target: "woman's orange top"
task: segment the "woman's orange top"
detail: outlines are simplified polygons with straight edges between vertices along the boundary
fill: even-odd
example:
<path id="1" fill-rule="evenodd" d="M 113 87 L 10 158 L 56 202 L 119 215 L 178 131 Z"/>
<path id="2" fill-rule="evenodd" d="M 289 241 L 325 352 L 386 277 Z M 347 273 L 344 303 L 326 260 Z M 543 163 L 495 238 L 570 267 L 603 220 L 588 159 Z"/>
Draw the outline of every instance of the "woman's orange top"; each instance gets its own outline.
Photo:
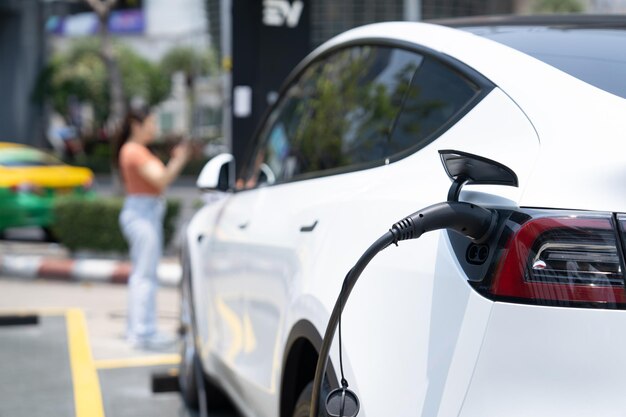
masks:
<path id="1" fill-rule="evenodd" d="M 140 172 L 140 168 L 147 163 L 156 162 L 163 166 L 163 163 L 144 146 L 140 144 L 132 142 L 127 142 L 121 147 L 119 158 L 119 163 L 120 169 L 127 194 L 131 194 L 152 195 L 157 196 L 161 194 L 159 189 L 145 179 Z"/>

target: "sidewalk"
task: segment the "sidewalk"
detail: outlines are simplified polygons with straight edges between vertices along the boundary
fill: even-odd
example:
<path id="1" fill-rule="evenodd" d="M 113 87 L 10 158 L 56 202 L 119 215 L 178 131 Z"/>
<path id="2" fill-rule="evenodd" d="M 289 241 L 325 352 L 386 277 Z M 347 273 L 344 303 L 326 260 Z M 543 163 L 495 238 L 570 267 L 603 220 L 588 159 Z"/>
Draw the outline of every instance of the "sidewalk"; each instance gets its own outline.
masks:
<path id="1" fill-rule="evenodd" d="M 132 268 L 128 260 L 117 258 L 99 258 L 94 255 L 82 254 L 74 258 L 70 256 L 69 252 L 58 244 L 0 241 L 0 276 L 25 279 L 43 279 L 126 284 Z M 177 286 L 181 278 L 182 270 L 177 257 L 163 258 L 158 268 L 158 281 L 161 286 Z"/>

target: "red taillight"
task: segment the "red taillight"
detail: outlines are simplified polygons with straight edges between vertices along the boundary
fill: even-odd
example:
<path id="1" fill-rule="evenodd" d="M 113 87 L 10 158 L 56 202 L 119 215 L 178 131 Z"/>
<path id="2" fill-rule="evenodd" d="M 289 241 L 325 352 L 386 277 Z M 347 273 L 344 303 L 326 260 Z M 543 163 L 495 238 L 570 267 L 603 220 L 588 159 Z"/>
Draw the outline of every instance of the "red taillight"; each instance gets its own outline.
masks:
<path id="1" fill-rule="evenodd" d="M 566 305 L 570 304 L 583 305 L 592 304 L 598 307 L 626 304 L 626 296 L 624 288 L 623 257 L 618 235 L 611 215 L 562 213 L 557 215 L 546 215 L 526 221 L 513 231 L 498 261 L 489 292 L 497 299 L 504 299 L 550 305 Z"/>
<path id="2" fill-rule="evenodd" d="M 89 179 L 79 187 L 78 188 L 79 191 L 83 191 L 85 192 L 90 191 L 93 187 L 93 180 L 91 179 Z"/>
<path id="3" fill-rule="evenodd" d="M 45 190 L 41 187 L 31 183 L 22 183 L 15 185 L 11 186 L 11 191 L 14 193 L 23 193 L 28 194 L 43 195 Z"/>

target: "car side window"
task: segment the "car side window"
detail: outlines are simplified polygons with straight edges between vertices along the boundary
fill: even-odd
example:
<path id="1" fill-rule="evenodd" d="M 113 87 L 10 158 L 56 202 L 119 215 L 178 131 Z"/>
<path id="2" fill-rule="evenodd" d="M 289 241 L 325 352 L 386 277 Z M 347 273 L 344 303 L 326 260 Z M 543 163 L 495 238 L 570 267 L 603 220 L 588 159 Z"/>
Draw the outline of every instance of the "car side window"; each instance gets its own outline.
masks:
<path id="1" fill-rule="evenodd" d="M 416 73 L 412 81 L 401 112 L 398 118 L 387 151 L 390 156 L 413 148 L 426 146 L 433 139 L 437 131 L 443 127 L 479 93 L 479 87 L 463 76 L 442 63 L 430 57 L 425 57 L 422 64 Z"/>
<path id="2" fill-rule="evenodd" d="M 310 64 L 286 91 L 270 114 L 260 134 L 252 160 L 247 169 L 246 188 L 307 178 L 383 162 L 387 158 L 426 140 L 476 94 L 477 88 L 455 72 L 431 58 L 403 49 L 381 46 L 357 46 L 340 50 Z"/>

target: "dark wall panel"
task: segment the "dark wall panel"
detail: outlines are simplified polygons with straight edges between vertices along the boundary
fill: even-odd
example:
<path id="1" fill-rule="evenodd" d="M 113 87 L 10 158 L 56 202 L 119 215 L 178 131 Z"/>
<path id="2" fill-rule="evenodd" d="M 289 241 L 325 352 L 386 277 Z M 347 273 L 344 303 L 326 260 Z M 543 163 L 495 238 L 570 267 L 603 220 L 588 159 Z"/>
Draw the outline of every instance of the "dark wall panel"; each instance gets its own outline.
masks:
<path id="1" fill-rule="evenodd" d="M 0 93 L 2 96 L 0 103 L 0 141 L 16 141 L 19 134 L 19 130 L 16 122 L 19 118 L 20 111 L 16 105 L 18 91 L 17 87 L 19 54 L 16 45 L 17 45 L 16 38 L 20 32 L 20 19 L 18 14 L 3 12 L 0 16 Z"/>
<path id="2" fill-rule="evenodd" d="M 310 7 L 309 0 L 285 1 L 288 9 L 272 8 L 258 0 L 233 0 L 232 53 L 233 62 L 232 79 L 233 92 L 232 99 L 233 112 L 232 119 L 232 150 L 239 167 L 241 167 L 255 130 L 268 106 L 285 79 L 291 71 L 311 50 L 310 31 Z M 245 110 L 246 91 L 251 91 L 250 114 L 235 111 L 238 107 Z"/>
<path id="3" fill-rule="evenodd" d="M 249 147 L 254 131 L 257 127 L 272 95 L 280 86 L 293 67 L 312 49 L 336 35 L 352 28 L 375 22 L 404 20 L 405 0 L 282 0 L 275 1 L 251 0 L 232 0 L 232 32 L 227 36 L 232 36 L 232 98 L 231 111 L 237 107 L 238 94 L 243 86 L 251 89 L 250 115 L 244 116 L 232 115 L 232 150 L 240 167 Z M 421 14 L 423 19 L 475 15 L 511 13 L 513 9 L 513 0 L 421 0 Z M 219 0 L 206 0 L 209 14 L 210 28 L 214 45 L 219 49 L 220 31 L 219 13 L 225 5 Z M 296 25 L 288 24 L 284 11 L 291 14 L 298 3 L 302 3 L 304 7 Z M 279 2 L 286 8 L 280 13 L 267 6 Z"/>
<path id="4" fill-rule="evenodd" d="M 0 0 L 0 91 L 2 98 L 0 105 L 0 141 L 10 141 L 36 145 L 46 145 L 43 129 L 44 124 L 42 106 L 33 100 L 33 95 L 36 82 L 43 65 L 45 54 L 43 33 L 42 2 L 35 0 Z"/>

